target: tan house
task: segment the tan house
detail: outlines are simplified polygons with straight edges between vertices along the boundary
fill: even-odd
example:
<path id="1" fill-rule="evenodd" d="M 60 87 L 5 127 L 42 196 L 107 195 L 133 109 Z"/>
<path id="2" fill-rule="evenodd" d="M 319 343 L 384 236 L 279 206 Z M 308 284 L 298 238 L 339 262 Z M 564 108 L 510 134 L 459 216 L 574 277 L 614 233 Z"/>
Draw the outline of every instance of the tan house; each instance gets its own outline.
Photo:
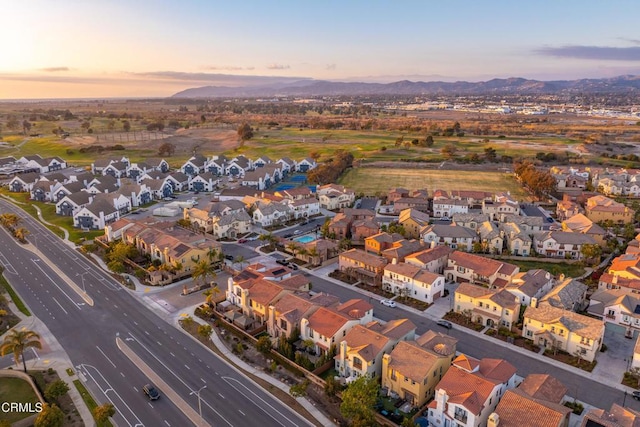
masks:
<path id="1" fill-rule="evenodd" d="M 609 273 L 620 278 L 640 280 L 640 254 L 623 254 L 613 259 L 607 273 Z"/>
<path id="2" fill-rule="evenodd" d="M 339 254 L 339 270 L 349 275 L 351 275 L 359 280 L 376 285 L 380 284 L 384 272 L 384 268 L 388 262 L 386 258 L 376 255 L 370 254 L 358 249 L 353 249 Z"/>
<path id="3" fill-rule="evenodd" d="M 571 410 L 562 404 L 568 389 L 558 380 L 546 374 L 531 374 L 525 378 L 521 384 L 516 388 L 508 390 L 503 396 L 495 410 L 488 418 L 487 427 L 568 427 Z"/>
<path id="4" fill-rule="evenodd" d="M 404 240 L 403 236 L 397 233 L 380 232 L 374 235 L 368 237 L 364 239 L 365 244 L 364 249 L 367 252 L 373 253 L 381 256 L 382 251 L 387 249 L 393 247 L 394 243 Z"/>
<path id="5" fill-rule="evenodd" d="M 400 211 L 398 222 L 404 229 L 407 238 L 420 239 L 420 230 L 429 224 L 429 215 L 416 209 L 408 208 Z"/>
<path id="6" fill-rule="evenodd" d="M 331 184 L 323 185 L 317 187 L 316 194 L 320 203 L 320 207 L 329 210 L 336 210 L 349 207 L 355 202 L 355 195 L 354 191 L 337 184 Z"/>
<path id="7" fill-rule="evenodd" d="M 537 306 L 528 306 L 524 314 L 524 318 L 522 336 L 532 340 L 536 344 L 542 347 L 561 350 L 573 355 L 579 355 L 583 360 L 593 361 L 602 344 L 605 329 L 605 325 L 601 320 L 582 315 L 546 304 L 541 304 Z"/>
<path id="8" fill-rule="evenodd" d="M 585 208 L 586 216 L 594 222 L 612 221 L 617 224 L 627 224 L 632 223 L 634 219 L 635 211 L 627 207 L 623 204 L 601 195 L 591 197 L 587 200 Z"/>
<path id="9" fill-rule="evenodd" d="M 519 273 L 519 267 L 515 265 L 488 258 L 473 254 L 458 251 L 454 251 L 449 255 L 448 264 L 444 272 L 446 279 L 449 281 L 476 283 L 484 284 L 491 287 L 502 288 L 511 282 L 517 273 Z"/>
<path id="10" fill-rule="evenodd" d="M 386 258 L 390 262 L 404 262 L 406 257 L 420 251 L 424 248 L 422 241 L 411 239 L 413 240 L 402 240 L 395 243 L 392 247 L 382 251 L 381 255 Z"/>
<path id="11" fill-rule="evenodd" d="M 555 277 L 548 272 L 541 269 L 532 269 L 525 272 L 521 272 L 515 275 L 512 282 L 507 285 L 506 289 L 520 300 L 521 305 L 530 305 L 533 298 L 538 300 L 552 290 L 556 283 Z"/>
<path id="12" fill-rule="evenodd" d="M 382 359 L 382 370 L 381 374 L 382 386 L 388 393 L 397 395 L 408 402 L 414 407 L 420 407 L 433 397 L 438 383 L 450 368 L 452 361 L 455 357 L 457 342 L 455 338 L 431 331 L 427 331 L 415 341 L 400 341 L 390 354 L 384 355 Z"/>
<path id="13" fill-rule="evenodd" d="M 640 294 L 640 279 L 635 279 L 627 278 L 612 274 L 608 273 L 603 273 L 600 277 L 598 285 L 598 290 L 615 289 L 619 289 L 623 291 L 628 294 Z"/>
<path id="14" fill-rule="evenodd" d="M 283 335 L 289 339 L 295 331 L 299 331 L 302 318 L 309 316 L 320 307 L 312 303 L 309 298 L 303 295 L 287 294 L 269 306 L 269 312 L 267 326 L 267 331 L 271 337 L 277 338 Z"/>
<path id="15" fill-rule="evenodd" d="M 296 258 L 309 263 L 313 266 L 321 265 L 330 259 L 334 258 L 338 255 L 339 249 L 339 245 L 333 241 L 321 238 L 310 242 L 301 244 L 305 251 L 296 254 Z"/>
<path id="16" fill-rule="evenodd" d="M 455 311 L 470 316 L 472 321 L 496 328 L 503 327 L 511 330 L 513 326 L 518 320 L 520 309 L 520 303 L 519 299 L 505 289 L 498 290 L 494 290 L 481 286 L 475 285 L 468 283 L 461 283 L 455 291 Z"/>
<path id="17" fill-rule="evenodd" d="M 404 210 L 409 209 L 413 209 L 422 212 L 427 213 L 430 208 L 430 200 L 426 197 L 402 197 L 404 198 L 397 199 L 394 203 L 394 213 L 399 214 Z"/>
<path id="18" fill-rule="evenodd" d="M 563 221 L 576 215 L 584 213 L 584 209 L 576 202 L 565 199 L 561 200 L 563 201 L 558 201 L 556 207 L 556 216 L 559 221 Z"/>
<path id="19" fill-rule="evenodd" d="M 577 214 L 561 222 L 563 231 L 575 232 L 585 234 L 590 236 L 603 248 L 607 247 L 605 238 L 607 234 L 605 230 L 601 227 L 582 214 Z"/>
<path id="20" fill-rule="evenodd" d="M 376 321 L 366 325 L 357 325 L 350 330 L 340 344 L 335 360 L 335 368 L 342 377 L 356 378 L 361 376 L 374 377 L 380 377 L 382 369 L 382 358 L 384 354 L 390 353 L 399 341 L 414 340 L 416 326 L 409 319 L 398 319 L 390 321 L 383 325 Z"/>

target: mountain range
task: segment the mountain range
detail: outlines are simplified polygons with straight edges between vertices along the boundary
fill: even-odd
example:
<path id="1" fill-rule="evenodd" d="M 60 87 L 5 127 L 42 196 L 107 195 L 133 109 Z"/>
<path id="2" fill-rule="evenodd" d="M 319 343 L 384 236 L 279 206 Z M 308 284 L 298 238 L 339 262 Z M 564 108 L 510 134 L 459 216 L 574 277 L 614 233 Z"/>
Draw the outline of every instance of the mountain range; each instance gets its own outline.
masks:
<path id="1" fill-rule="evenodd" d="M 405 80 L 389 83 L 342 82 L 308 79 L 253 85 L 231 87 L 217 86 L 206 86 L 187 89 L 172 95 L 173 98 L 255 97 L 290 96 L 300 96 L 304 97 L 345 95 L 350 96 L 381 95 L 447 95 L 540 94 L 582 93 L 586 94 L 605 93 L 623 93 L 627 94 L 640 92 L 640 76 L 626 75 L 610 78 L 546 81 L 533 80 L 520 78 L 494 79 L 482 82 L 444 82 L 440 81 L 428 82 Z"/>

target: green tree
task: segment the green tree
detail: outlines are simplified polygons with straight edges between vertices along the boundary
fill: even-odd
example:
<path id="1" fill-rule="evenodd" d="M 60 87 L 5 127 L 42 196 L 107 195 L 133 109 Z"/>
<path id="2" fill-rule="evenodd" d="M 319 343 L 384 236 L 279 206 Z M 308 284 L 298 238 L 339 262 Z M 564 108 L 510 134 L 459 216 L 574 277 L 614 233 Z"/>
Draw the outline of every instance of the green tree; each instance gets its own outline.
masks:
<path id="1" fill-rule="evenodd" d="M 198 326 L 198 334 L 202 337 L 206 339 L 208 339 L 211 335 L 213 331 L 211 325 L 207 324 L 202 324 Z"/>
<path id="2" fill-rule="evenodd" d="M 129 132 L 131 129 L 131 125 L 129 121 L 128 120 L 124 120 L 122 124 L 123 125 L 123 129 L 125 132 Z"/>
<path id="3" fill-rule="evenodd" d="M 41 349 L 42 347 L 39 334 L 33 331 L 24 329 L 20 330 L 12 329 L 9 333 L 5 335 L 2 343 L 0 346 L 0 356 L 4 356 L 10 353 L 13 354 L 16 365 L 18 364 L 21 357 L 23 362 L 23 369 L 26 374 L 26 361 L 23 355 L 24 351 L 29 348 L 34 348 Z"/>
<path id="4" fill-rule="evenodd" d="M 413 421 L 411 417 L 405 417 L 402 422 L 401 425 L 401 427 L 417 427 L 418 425 Z"/>
<path id="5" fill-rule="evenodd" d="M 584 244 L 581 248 L 581 253 L 585 259 L 590 260 L 596 263 L 600 260 L 600 256 L 602 255 L 602 248 L 597 244 Z"/>
<path id="6" fill-rule="evenodd" d="M 260 352 L 265 355 L 269 354 L 272 348 L 272 345 L 271 340 L 269 336 L 263 335 L 258 340 L 256 344 L 256 349 Z"/>
<path id="7" fill-rule="evenodd" d="M 217 277 L 216 276 L 215 270 L 214 266 L 204 259 L 201 259 L 194 267 L 192 273 L 192 277 L 195 282 L 200 278 L 202 278 L 202 282 L 205 284 L 207 277 L 211 276 L 213 278 Z"/>
<path id="8" fill-rule="evenodd" d="M 294 385 L 290 387 L 290 392 L 291 396 L 296 397 L 301 397 L 306 395 L 307 393 L 307 389 L 310 383 L 310 382 L 307 378 L 300 383 Z"/>
<path id="9" fill-rule="evenodd" d="M 484 150 L 486 160 L 493 161 L 496 159 L 497 155 L 497 154 L 496 150 L 492 147 L 486 147 Z"/>
<path id="10" fill-rule="evenodd" d="M 32 125 L 29 121 L 25 120 L 24 120 L 22 124 L 23 128 L 23 133 L 26 137 L 27 134 L 30 130 L 32 126 Z"/>
<path id="11" fill-rule="evenodd" d="M 426 137 L 425 144 L 428 147 L 432 147 L 434 144 L 434 140 L 432 135 L 429 135 Z"/>
<path id="12" fill-rule="evenodd" d="M 448 159 L 452 159 L 455 155 L 457 151 L 457 149 L 455 145 L 451 144 L 447 144 L 441 149 L 441 153 Z"/>
<path id="13" fill-rule="evenodd" d="M 325 384 L 324 391 L 326 395 L 331 397 L 336 395 L 342 388 L 339 381 L 334 378 L 336 377 L 332 376 L 330 376 L 326 379 Z"/>
<path id="14" fill-rule="evenodd" d="M 376 380 L 362 376 L 350 384 L 342 393 L 342 402 L 340 406 L 340 412 L 346 419 L 350 420 L 353 426 L 369 426 L 374 425 L 375 421 L 374 406 L 377 400 L 379 386 Z"/>
<path id="15" fill-rule="evenodd" d="M 54 404 L 50 405 L 48 403 L 44 403 L 42 409 L 42 410 L 37 416 L 34 422 L 34 427 L 61 427 L 64 422 L 64 413 L 58 406 Z"/>
<path id="16" fill-rule="evenodd" d="M 138 249 L 134 246 L 120 240 L 109 248 L 106 255 L 107 262 L 115 261 L 119 262 L 123 262 L 128 259 L 132 259 L 137 257 L 139 253 Z"/>
<path id="17" fill-rule="evenodd" d="M 107 421 L 111 417 L 116 413 L 114 406 L 110 403 L 105 403 L 98 406 L 93 409 L 93 415 L 95 420 L 99 423 L 103 423 Z"/>
<path id="18" fill-rule="evenodd" d="M 58 401 L 58 399 L 68 393 L 69 387 L 67 383 L 61 379 L 59 379 L 47 385 L 44 394 L 45 398 L 49 401 Z"/>
<path id="19" fill-rule="evenodd" d="M 174 144 L 168 142 L 162 143 L 158 149 L 158 156 L 164 156 L 171 157 L 174 153 L 175 155 L 176 147 Z"/>
<path id="20" fill-rule="evenodd" d="M 16 226 L 21 220 L 21 219 L 18 215 L 11 213 L 5 213 L 0 215 L 0 223 L 4 226 L 8 228 L 12 228 Z"/>

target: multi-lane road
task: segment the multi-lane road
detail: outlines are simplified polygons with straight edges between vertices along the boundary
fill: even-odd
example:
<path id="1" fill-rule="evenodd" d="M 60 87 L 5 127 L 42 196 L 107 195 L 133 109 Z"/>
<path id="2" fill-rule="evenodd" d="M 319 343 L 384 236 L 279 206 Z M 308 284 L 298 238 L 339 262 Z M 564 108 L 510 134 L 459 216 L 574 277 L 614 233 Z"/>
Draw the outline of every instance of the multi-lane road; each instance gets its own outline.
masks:
<path id="1" fill-rule="evenodd" d="M 60 240 L 38 222 L 5 201 L 0 201 L 0 211 L 18 213 L 31 233 L 30 239 L 48 260 L 70 278 L 93 299 L 94 305 L 90 306 L 43 260 L 17 243 L 4 231 L 0 231 L 0 261 L 5 267 L 5 276 L 29 307 L 33 314 L 43 321 L 67 353 L 88 388 L 100 403 L 111 402 L 116 408 L 115 422 L 120 426 L 185 426 L 193 424 L 180 408 L 183 401 L 198 412 L 198 397 L 194 392 L 200 390 L 202 417 L 211 426 L 242 426 L 260 424 L 266 426 L 297 426 L 310 424 L 191 338 L 162 320 L 104 272 Z M 116 338 L 123 340 L 163 382 L 158 386 L 163 395 L 158 401 L 149 402 L 142 392 L 143 385 L 149 382 L 149 376 L 117 347 Z M 179 397 L 176 404 L 166 396 L 167 388 L 174 391 Z"/>

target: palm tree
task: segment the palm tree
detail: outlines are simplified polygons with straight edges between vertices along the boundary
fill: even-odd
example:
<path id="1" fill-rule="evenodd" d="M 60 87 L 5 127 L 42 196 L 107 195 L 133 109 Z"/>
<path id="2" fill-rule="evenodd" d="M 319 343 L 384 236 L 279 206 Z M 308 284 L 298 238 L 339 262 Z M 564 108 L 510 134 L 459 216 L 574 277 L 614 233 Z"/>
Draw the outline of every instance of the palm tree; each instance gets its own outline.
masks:
<path id="1" fill-rule="evenodd" d="M 267 234 L 261 234 L 258 239 L 264 242 L 267 242 L 268 245 L 272 247 L 274 246 L 277 240 L 277 237 L 270 232 Z"/>
<path id="2" fill-rule="evenodd" d="M 22 226 L 14 231 L 14 235 L 19 241 L 23 242 L 28 234 L 30 234 L 30 231 Z"/>
<path id="3" fill-rule="evenodd" d="M 18 215 L 11 213 L 5 213 L 1 215 L 0 216 L 0 223 L 4 226 L 8 228 L 11 228 L 15 226 L 19 223 L 21 219 Z"/>
<path id="4" fill-rule="evenodd" d="M 211 288 L 203 292 L 203 294 L 205 297 L 205 303 L 209 306 L 211 306 L 212 302 L 214 302 L 218 294 L 221 292 L 217 284 L 213 284 L 215 285 Z"/>
<path id="5" fill-rule="evenodd" d="M 240 255 L 236 257 L 235 262 L 240 264 L 241 267 L 240 270 L 243 270 L 243 264 L 245 260 L 245 258 L 241 255 Z"/>
<path id="6" fill-rule="evenodd" d="M 210 247 L 207 253 L 208 258 L 211 263 L 213 262 L 217 255 L 217 249 Z"/>
<path id="7" fill-rule="evenodd" d="M 298 244 L 294 242 L 292 242 L 287 245 L 287 249 L 292 253 L 294 258 L 296 257 L 296 253 L 298 252 L 299 248 Z"/>
<path id="8" fill-rule="evenodd" d="M 10 353 L 13 353 L 14 361 L 18 364 L 21 357 L 22 357 L 24 371 L 26 374 L 26 361 L 23 355 L 26 348 L 36 348 L 41 349 L 42 347 L 39 334 L 33 331 L 25 329 L 21 330 L 12 329 L 10 333 L 5 336 L 0 348 L 0 356 L 4 356 Z"/>
<path id="9" fill-rule="evenodd" d="M 203 283 L 206 282 L 206 278 L 210 275 L 214 279 L 216 276 L 215 269 L 207 260 L 203 259 L 196 264 L 192 272 L 192 277 L 195 282 L 199 278 L 203 278 Z"/>
<path id="10" fill-rule="evenodd" d="M 310 258 L 310 262 L 312 265 L 316 265 L 316 259 L 319 255 L 319 253 L 316 247 L 314 246 L 312 246 L 309 250 L 308 248 L 307 254 Z"/>

